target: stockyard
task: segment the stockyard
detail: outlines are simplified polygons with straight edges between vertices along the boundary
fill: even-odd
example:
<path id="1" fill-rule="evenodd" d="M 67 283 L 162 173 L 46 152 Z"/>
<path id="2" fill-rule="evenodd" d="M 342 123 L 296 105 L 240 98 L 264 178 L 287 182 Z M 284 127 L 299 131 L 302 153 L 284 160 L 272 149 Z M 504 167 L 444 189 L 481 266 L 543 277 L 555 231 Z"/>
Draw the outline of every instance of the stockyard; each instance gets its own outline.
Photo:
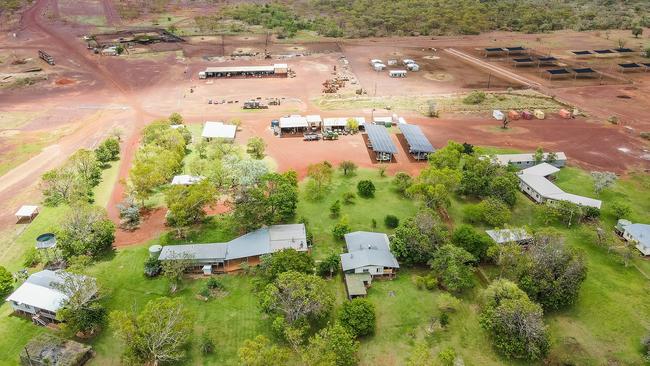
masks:
<path id="1" fill-rule="evenodd" d="M 162 8 L 125 1 L 35 1 L 18 8 L 0 28 L 0 265 L 14 276 L 0 308 L 0 365 L 43 364 L 46 357 L 75 358 L 74 365 L 119 365 L 130 349 L 114 313 L 146 314 L 146 305 L 171 298 L 191 321 L 176 364 L 267 365 L 246 360 L 246 344 L 261 334 L 269 342 L 264 350 L 284 365 L 319 364 L 310 347 L 325 355 L 333 352 L 313 337 L 340 322 L 348 300 L 359 295 L 373 308 L 373 332 L 355 337 L 349 359 L 332 365 L 419 365 L 451 359 L 452 364 L 642 364 L 648 360 L 640 343 L 650 328 L 647 288 L 650 271 L 646 231 L 650 223 L 649 60 L 644 54 L 648 30 L 636 39 L 629 30 L 585 31 L 560 30 L 533 34 L 493 30 L 474 35 L 326 37 L 308 29 L 291 35 L 224 15 L 207 31 L 202 16 L 230 5 L 160 1 Z M 441 273 L 426 263 L 446 244 L 462 247 L 458 238 L 467 227 L 489 242 L 486 230 L 525 228 L 529 233 L 520 254 L 528 259 L 538 236 L 548 235 L 579 255 L 587 273 L 570 305 L 549 308 L 514 277 L 505 276 L 504 264 L 485 252 L 467 263 L 470 284 L 456 292 Z M 310 322 L 298 345 L 276 330 L 280 312 L 260 306 L 265 286 L 277 284 L 278 273 L 270 274 L 265 258 L 311 262 L 308 277 L 333 257 L 338 261 L 318 278 L 324 298 L 331 297 L 331 309 Z M 508 355 L 493 342 L 494 332 L 481 326 L 486 289 L 506 277 L 544 306 L 540 317 L 548 342 L 536 357 Z M 498 223 L 473 217 L 471 212 L 493 197 L 471 192 L 466 182 L 473 160 L 511 165 L 515 202 L 506 204 L 507 218 Z M 99 289 L 91 297 L 109 313 L 98 328 L 70 333 L 63 309 L 69 297 L 56 286 L 47 287 L 39 278 L 59 279 L 49 270 L 82 275 L 95 281 Z M 82 148 L 98 158 L 108 139 L 117 139 L 120 152 L 100 165 L 81 198 L 53 200 L 46 171 L 70 172 Z M 66 222 L 89 206 L 96 207 L 116 227 L 106 252 L 65 250 Z M 395 247 L 426 213 L 441 230 L 427 260 L 418 262 Z M 288 214 L 268 213 L 245 199 L 253 187 L 269 197 L 290 171 L 295 172 L 295 203 Z M 437 187 L 450 193 L 438 203 L 415 188 L 434 190 L 441 159 L 449 159 L 453 145 L 467 166 L 446 161 L 445 168 L 459 170 L 458 185 Z M 181 223 L 173 199 L 208 185 L 210 196 L 189 223 Z M 161 174 L 144 195 L 135 188 L 138 165 L 149 159 L 143 151 L 157 151 L 151 163 Z M 569 200 L 579 203 L 569 223 L 549 213 L 555 203 Z M 192 254 L 185 272 L 171 276 L 176 251 Z M 205 122 L 229 132 L 227 138 L 204 138 Z M 535 170 L 519 172 L 515 160 L 524 154 Z M 539 197 L 524 190 L 524 178 L 538 183 Z M 180 151 L 173 169 L 164 170 L 171 157 L 161 150 Z M 125 204 L 137 211 L 137 224 L 129 225 Z M 163 266 L 149 278 L 145 261 Z M 397 178 L 406 175 L 413 190 L 401 189 Z M 507 174 L 502 166 L 476 175 Z M 549 151 L 567 158 L 560 168 Z M 367 196 L 361 185 L 372 181 L 374 191 Z M 164 140 L 160 136 L 178 132 L 183 138 Z M 586 206 L 598 208 L 596 219 L 588 215 Z M 134 364 L 157 364 L 161 359 L 152 358 Z M 267 182 L 259 172 L 277 173 Z M 163 120 L 160 135 L 150 131 Z M 81 183 L 69 180 L 71 192 Z"/>

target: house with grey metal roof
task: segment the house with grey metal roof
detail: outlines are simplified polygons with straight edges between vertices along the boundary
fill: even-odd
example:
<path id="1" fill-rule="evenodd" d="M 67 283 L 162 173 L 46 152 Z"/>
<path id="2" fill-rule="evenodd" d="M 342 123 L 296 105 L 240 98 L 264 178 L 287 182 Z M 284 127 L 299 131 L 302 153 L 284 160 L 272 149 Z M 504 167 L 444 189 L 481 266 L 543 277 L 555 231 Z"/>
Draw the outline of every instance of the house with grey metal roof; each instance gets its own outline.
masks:
<path id="1" fill-rule="evenodd" d="M 258 264 L 262 255 L 271 254 L 280 250 L 292 248 L 298 251 L 308 251 L 307 236 L 304 224 L 289 224 L 287 225 L 275 225 L 259 229 L 236 238 L 226 243 L 216 243 L 169 245 L 163 247 L 158 259 L 162 261 L 171 260 L 190 259 L 194 264 L 193 269 L 208 274 L 215 272 L 226 272 L 239 270 L 242 262 L 251 265 Z"/>
<path id="2" fill-rule="evenodd" d="M 544 162 L 528 168 L 520 170 L 522 174 L 529 174 L 537 176 L 548 177 L 560 171 L 560 169 L 548 163 Z"/>
<path id="3" fill-rule="evenodd" d="M 345 276 L 346 288 L 350 299 L 359 296 L 365 296 L 365 289 L 370 286 L 373 277 L 387 277 L 392 278 L 395 274 L 399 266 L 398 262 L 390 250 L 390 243 L 387 235 L 383 233 L 360 231 L 349 233 L 344 236 L 348 252 L 341 255 L 341 265 Z"/>
<path id="4" fill-rule="evenodd" d="M 531 167 L 540 163 L 535 160 L 535 153 L 524 153 L 522 154 L 497 154 L 493 156 L 493 161 L 497 164 L 505 166 L 509 165 L 513 165 L 519 168 L 526 168 Z M 546 162 L 558 168 L 565 166 L 567 158 L 564 152 L 555 152 L 555 158 L 551 161 L 549 161 L 549 153 L 544 153 L 543 155 L 542 162 Z"/>
<path id="5" fill-rule="evenodd" d="M 629 242 L 634 244 L 637 249 L 645 256 L 650 256 L 650 225 L 646 224 L 636 223 L 630 223 L 622 226 L 622 237 Z"/>
<path id="6" fill-rule="evenodd" d="M 392 161 L 393 155 L 397 153 L 397 149 L 385 127 L 380 125 L 368 125 L 364 127 L 368 137 L 368 147 L 375 151 L 377 161 Z"/>
<path id="7" fill-rule="evenodd" d="M 409 146 L 409 152 L 416 160 L 426 160 L 429 154 L 435 152 L 435 150 L 429 140 L 422 132 L 419 126 L 401 123 L 398 126 Z"/>
<path id="8" fill-rule="evenodd" d="M 553 183 L 544 175 L 537 175 L 549 173 L 550 169 L 543 167 L 534 169 L 530 168 L 518 173 L 519 185 L 521 191 L 528 195 L 535 201 L 539 203 L 543 203 L 547 201 L 567 201 L 578 205 L 600 209 L 602 202 L 599 200 L 564 192 L 564 191 Z"/>
<path id="9" fill-rule="evenodd" d="M 87 277 L 82 275 L 72 274 L 62 271 L 43 270 L 30 275 L 27 280 L 12 293 L 6 300 L 15 312 L 24 315 L 30 316 L 35 324 L 42 325 L 56 321 L 56 317 L 57 313 L 65 304 L 69 300 L 69 296 L 61 290 L 61 286 L 65 283 L 67 276 L 78 276 Z"/>
<path id="10" fill-rule="evenodd" d="M 513 242 L 519 244 L 527 244 L 532 240 L 532 236 L 523 228 L 514 228 L 512 229 L 486 230 L 486 232 L 495 243 L 500 244 L 511 243 Z"/>

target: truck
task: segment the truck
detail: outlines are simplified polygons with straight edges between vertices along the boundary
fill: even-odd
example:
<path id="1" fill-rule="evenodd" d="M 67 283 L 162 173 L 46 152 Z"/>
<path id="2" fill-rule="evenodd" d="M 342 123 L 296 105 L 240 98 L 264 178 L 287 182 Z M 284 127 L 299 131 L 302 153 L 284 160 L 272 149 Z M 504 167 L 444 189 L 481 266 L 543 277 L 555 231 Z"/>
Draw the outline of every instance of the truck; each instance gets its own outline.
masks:
<path id="1" fill-rule="evenodd" d="M 55 65 L 54 58 L 50 55 L 44 51 L 40 50 L 38 50 L 38 52 L 39 58 L 40 58 L 46 62 L 51 65 Z"/>

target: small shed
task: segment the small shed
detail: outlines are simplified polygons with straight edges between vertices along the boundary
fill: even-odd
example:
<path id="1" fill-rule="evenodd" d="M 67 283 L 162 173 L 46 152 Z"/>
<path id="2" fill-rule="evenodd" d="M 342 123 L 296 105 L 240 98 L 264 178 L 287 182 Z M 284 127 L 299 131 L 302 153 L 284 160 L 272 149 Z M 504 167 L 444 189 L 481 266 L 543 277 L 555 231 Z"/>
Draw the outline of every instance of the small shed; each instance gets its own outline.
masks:
<path id="1" fill-rule="evenodd" d="M 367 288 L 371 286 L 372 276 L 368 273 L 346 273 L 345 276 L 345 282 L 346 288 L 348 295 L 348 299 L 351 300 L 358 297 L 365 297 L 367 294 Z"/>
<path id="2" fill-rule="evenodd" d="M 38 215 L 39 210 L 38 206 L 34 205 L 24 205 L 19 208 L 19 209 L 15 214 L 19 222 L 26 219 L 30 221 L 31 222 L 36 215 Z"/>
<path id="3" fill-rule="evenodd" d="M 407 70 L 390 70 L 389 72 L 389 76 L 393 78 L 405 78 L 407 74 Z"/>
<path id="4" fill-rule="evenodd" d="M 543 65 L 546 66 L 555 66 L 557 63 L 557 58 L 552 56 L 547 56 L 545 57 L 540 57 L 537 59 L 538 63 L 538 67 Z"/>
<path id="5" fill-rule="evenodd" d="M 508 112 L 508 118 L 511 120 L 518 120 L 521 118 L 521 114 L 517 111 L 515 110 L 511 110 L 509 111 Z"/>
<path id="6" fill-rule="evenodd" d="M 309 124 L 306 118 L 302 116 L 298 115 L 291 115 L 289 116 L 280 118 L 279 122 L 279 126 L 280 134 L 287 133 L 296 134 L 305 132 L 309 128 Z"/>
<path id="7" fill-rule="evenodd" d="M 503 244 L 513 242 L 519 244 L 529 244 L 532 238 L 525 229 L 521 228 L 517 228 L 515 229 L 487 230 L 485 231 L 495 243 L 499 244 Z"/>
<path id="8" fill-rule="evenodd" d="M 205 178 L 201 176 L 183 175 L 175 175 L 172 180 L 171 185 L 182 185 L 187 186 L 192 185 L 199 182 Z"/>
<path id="9" fill-rule="evenodd" d="M 288 65 L 283 63 L 278 63 L 280 64 L 273 64 L 274 74 L 280 75 L 283 75 L 288 73 Z"/>
<path id="10" fill-rule="evenodd" d="M 493 110 L 492 114 L 493 118 L 497 120 L 502 121 L 504 120 L 505 116 L 503 112 L 499 110 Z"/>

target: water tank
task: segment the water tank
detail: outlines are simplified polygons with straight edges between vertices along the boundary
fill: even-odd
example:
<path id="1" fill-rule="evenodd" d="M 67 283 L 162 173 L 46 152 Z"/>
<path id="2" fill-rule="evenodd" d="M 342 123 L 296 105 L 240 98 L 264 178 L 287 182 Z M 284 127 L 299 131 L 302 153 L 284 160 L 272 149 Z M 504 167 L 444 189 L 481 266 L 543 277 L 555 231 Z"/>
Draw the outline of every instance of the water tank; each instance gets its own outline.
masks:
<path id="1" fill-rule="evenodd" d="M 162 250 L 162 246 L 160 245 L 152 245 L 149 249 L 149 253 L 150 257 L 155 258 L 157 259 L 159 256 Z"/>
<path id="2" fill-rule="evenodd" d="M 39 249 L 47 249 L 52 248 L 56 246 L 56 238 L 54 234 L 52 233 L 46 233 L 39 235 L 36 239 L 36 248 Z"/>

